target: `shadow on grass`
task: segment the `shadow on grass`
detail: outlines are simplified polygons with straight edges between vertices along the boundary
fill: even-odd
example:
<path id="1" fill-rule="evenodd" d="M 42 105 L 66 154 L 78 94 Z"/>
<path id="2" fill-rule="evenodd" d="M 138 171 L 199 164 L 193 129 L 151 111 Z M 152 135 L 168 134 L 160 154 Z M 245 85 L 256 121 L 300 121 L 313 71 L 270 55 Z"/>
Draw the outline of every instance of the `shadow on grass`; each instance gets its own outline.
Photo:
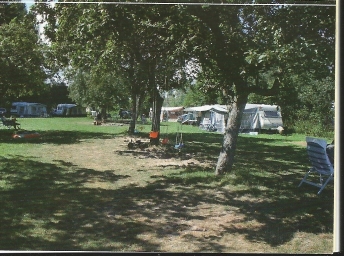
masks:
<path id="1" fill-rule="evenodd" d="M 101 139 L 112 138 L 115 136 L 120 136 L 125 134 L 125 132 L 113 134 L 108 133 L 92 132 L 70 131 L 61 131 L 57 130 L 43 131 L 39 131 L 40 137 L 36 138 L 18 138 L 14 139 L 13 136 L 16 131 L 12 130 L 0 130 L 0 143 L 14 143 L 18 144 L 23 143 L 42 144 L 40 143 L 55 144 L 73 144 L 77 143 L 81 140 L 86 139 Z"/>
<path id="2" fill-rule="evenodd" d="M 220 237 L 229 234 L 240 234 L 253 243 L 265 243 L 273 247 L 280 246 L 290 241 L 298 231 L 315 234 L 332 233 L 333 213 L 333 188 L 330 184 L 320 196 L 316 196 L 317 189 L 307 185 L 296 188 L 309 165 L 305 149 L 288 144 L 275 146 L 273 140 L 258 138 L 239 138 L 235 165 L 233 172 L 221 177 L 214 176 L 212 168 L 204 168 L 194 164 L 185 167 L 178 173 L 165 175 L 163 171 L 154 176 L 146 186 L 140 187 L 128 182 L 124 186 L 101 188 L 97 183 L 106 182 L 113 184 L 130 179 L 130 175 L 117 175 L 111 170 L 101 172 L 90 169 L 79 168 L 71 163 L 57 160 L 54 164 L 42 163 L 37 159 L 18 157 L 11 159 L 0 157 L 1 192 L 0 201 L 2 208 L 0 212 L 0 250 L 60 250 L 159 251 L 160 245 L 156 239 L 168 239 L 172 236 L 183 236 L 183 232 L 189 228 L 182 220 L 203 220 L 207 217 L 197 213 L 197 206 L 204 203 L 212 206 L 235 208 L 244 218 L 241 228 L 237 228 L 233 223 L 221 223 Z M 206 153 L 217 158 L 221 138 L 214 134 L 196 138 L 185 147 L 185 152 L 201 152 L 198 156 L 200 160 Z M 200 237 L 189 234 L 183 238 L 198 246 L 198 251 L 228 252 L 228 248 L 218 242 L 218 237 Z M 244 223 L 255 221 L 261 224 L 253 229 Z M 143 239 L 147 232 L 156 238 L 152 240 Z M 208 190 L 215 190 L 223 196 L 216 196 Z"/>
<path id="3" fill-rule="evenodd" d="M 228 227 L 229 225 L 222 225 L 225 230 L 221 235 L 230 234 L 243 234 L 249 240 L 253 242 L 263 242 L 273 246 L 283 245 L 292 239 L 298 231 L 316 234 L 333 232 L 333 183 L 328 185 L 321 195 L 316 195 L 318 189 L 312 186 L 304 185 L 299 189 L 297 186 L 310 166 L 305 148 L 296 147 L 290 144 L 273 146 L 275 140 L 277 143 L 280 139 L 247 138 L 239 137 L 234 166 L 232 173 L 219 177 L 213 176 L 214 169 L 201 169 L 197 167 L 190 167 L 176 175 L 168 178 L 168 183 L 178 183 L 184 186 L 191 186 L 196 190 L 209 189 L 209 184 L 214 184 L 218 182 L 221 186 L 215 188 L 226 198 L 221 200 L 213 198 L 209 198 L 205 195 L 201 198 L 197 195 L 194 201 L 206 201 L 219 205 L 240 208 L 239 212 L 245 216 L 244 223 L 254 220 L 262 224 L 258 229 L 242 228 Z M 206 152 L 219 152 L 219 147 L 210 145 L 214 138 L 211 135 Z M 199 145 L 193 147 L 198 150 Z M 238 190 L 239 186 L 244 187 Z M 227 189 L 231 187 L 235 189 Z"/>
<path id="4" fill-rule="evenodd" d="M 0 198 L 2 209 L 0 213 L 1 228 L 0 233 L 0 250 L 83 250 L 87 249 L 102 250 L 121 249 L 110 245 L 108 247 L 103 245 L 115 241 L 123 243 L 135 243 L 136 232 L 140 232 L 145 226 L 138 223 L 117 222 L 106 214 L 107 209 L 121 207 L 126 208 L 129 202 L 124 195 L 117 191 L 84 187 L 85 182 L 113 182 L 130 177 L 128 176 L 115 175 L 112 171 L 98 172 L 91 169 L 78 169 L 66 162 L 60 161 L 56 164 L 48 164 L 29 159 L 11 159 L 1 158 L 0 170 L 3 180 Z M 100 240 L 106 240 L 100 245 L 96 242 Z M 131 229 L 136 230 L 135 232 L 123 232 Z"/>

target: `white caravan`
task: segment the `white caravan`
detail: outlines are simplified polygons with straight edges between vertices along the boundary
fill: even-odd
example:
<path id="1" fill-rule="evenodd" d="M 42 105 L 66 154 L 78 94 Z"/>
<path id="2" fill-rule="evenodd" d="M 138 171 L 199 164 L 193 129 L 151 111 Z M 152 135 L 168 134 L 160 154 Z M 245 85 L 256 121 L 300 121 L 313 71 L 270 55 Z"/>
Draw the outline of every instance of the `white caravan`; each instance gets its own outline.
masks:
<path id="1" fill-rule="evenodd" d="M 25 117 L 46 117 L 47 115 L 47 110 L 46 105 L 39 103 L 19 102 L 13 102 L 11 108 L 10 112 L 12 116 Z"/>
<path id="2" fill-rule="evenodd" d="M 74 104 L 58 104 L 56 109 L 53 115 L 57 116 L 61 116 L 66 117 L 64 116 L 77 117 L 85 116 L 87 115 L 86 110 L 86 108 L 83 108 Z"/>
<path id="3" fill-rule="evenodd" d="M 254 104 L 246 104 L 243 114 L 240 128 L 240 132 L 252 131 L 269 130 L 277 130 L 279 126 L 283 126 L 281 114 L 279 107 L 276 105 Z M 228 118 L 228 111 L 227 106 L 223 105 L 205 105 L 203 106 L 191 107 L 183 109 L 185 113 L 192 113 L 197 119 L 197 123 L 199 123 L 201 128 L 203 128 L 210 125 L 214 127 L 217 132 L 224 133 Z"/>
<path id="4" fill-rule="evenodd" d="M 243 113 L 240 129 L 241 132 L 246 131 L 272 130 L 277 130 L 278 127 L 283 125 L 280 109 L 277 105 L 253 104 L 246 104 L 245 109 Z"/>

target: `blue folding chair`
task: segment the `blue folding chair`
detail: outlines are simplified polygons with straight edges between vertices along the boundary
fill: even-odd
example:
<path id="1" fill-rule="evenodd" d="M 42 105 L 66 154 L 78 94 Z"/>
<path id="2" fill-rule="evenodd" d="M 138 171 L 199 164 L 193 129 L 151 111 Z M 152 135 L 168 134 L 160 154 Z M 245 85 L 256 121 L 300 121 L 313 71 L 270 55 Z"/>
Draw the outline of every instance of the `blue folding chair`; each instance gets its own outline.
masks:
<path id="1" fill-rule="evenodd" d="M 311 137 L 306 137 L 307 146 L 307 150 L 308 156 L 312 166 L 301 181 L 298 187 L 299 187 L 304 183 L 306 183 L 317 187 L 321 189 L 317 192 L 318 196 L 326 186 L 328 182 L 334 179 L 334 168 L 330 161 L 326 151 L 327 142 L 325 140 Z M 311 178 L 315 176 L 319 176 L 319 182 L 313 182 L 315 181 Z"/>

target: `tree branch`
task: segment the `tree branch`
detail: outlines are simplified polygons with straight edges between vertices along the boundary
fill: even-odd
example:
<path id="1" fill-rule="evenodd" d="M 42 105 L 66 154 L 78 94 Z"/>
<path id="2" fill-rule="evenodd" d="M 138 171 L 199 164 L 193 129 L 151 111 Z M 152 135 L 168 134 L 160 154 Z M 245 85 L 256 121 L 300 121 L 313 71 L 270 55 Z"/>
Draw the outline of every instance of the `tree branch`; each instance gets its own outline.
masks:
<path id="1" fill-rule="evenodd" d="M 265 96 L 273 96 L 277 94 L 279 92 L 280 84 L 279 78 L 276 78 L 272 87 L 270 88 L 263 88 L 257 85 L 250 87 L 248 87 L 248 89 L 250 93 L 254 93 L 258 95 Z"/>

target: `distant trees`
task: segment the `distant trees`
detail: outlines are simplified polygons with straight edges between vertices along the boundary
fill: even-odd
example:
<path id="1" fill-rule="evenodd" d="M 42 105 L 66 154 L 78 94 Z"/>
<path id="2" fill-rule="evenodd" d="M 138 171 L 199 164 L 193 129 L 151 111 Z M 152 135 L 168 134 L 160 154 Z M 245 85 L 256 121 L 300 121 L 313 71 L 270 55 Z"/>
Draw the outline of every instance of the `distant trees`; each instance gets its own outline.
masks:
<path id="1" fill-rule="evenodd" d="M 72 79 L 68 88 L 70 97 L 75 102 L 80 105 L 87 106 L 91 106 L 95 109 L 99 109 L 104 117 L 108 110 L 113 110 L 115 105 L 126 106 L 129 104 L 129 96 L 126 81 L 122 79 L 114 73 L 98 71 L 98 72 L 93 70 L 89 73 L 83 72 L 81 69 L 72 75 Z"/>
<path id="2" fill-rule="evenodd" d="M 197 106 L 211 104 L 225 104 L 227 103 L 223 97 L 222 91 L 218 90 L 219 89 L 206 82 L 208 81 L 197 80 L 194 84 L 190 84 L 190 85 L 186 87 L 185 92 L 183 103 L 184 106 Z"/>

